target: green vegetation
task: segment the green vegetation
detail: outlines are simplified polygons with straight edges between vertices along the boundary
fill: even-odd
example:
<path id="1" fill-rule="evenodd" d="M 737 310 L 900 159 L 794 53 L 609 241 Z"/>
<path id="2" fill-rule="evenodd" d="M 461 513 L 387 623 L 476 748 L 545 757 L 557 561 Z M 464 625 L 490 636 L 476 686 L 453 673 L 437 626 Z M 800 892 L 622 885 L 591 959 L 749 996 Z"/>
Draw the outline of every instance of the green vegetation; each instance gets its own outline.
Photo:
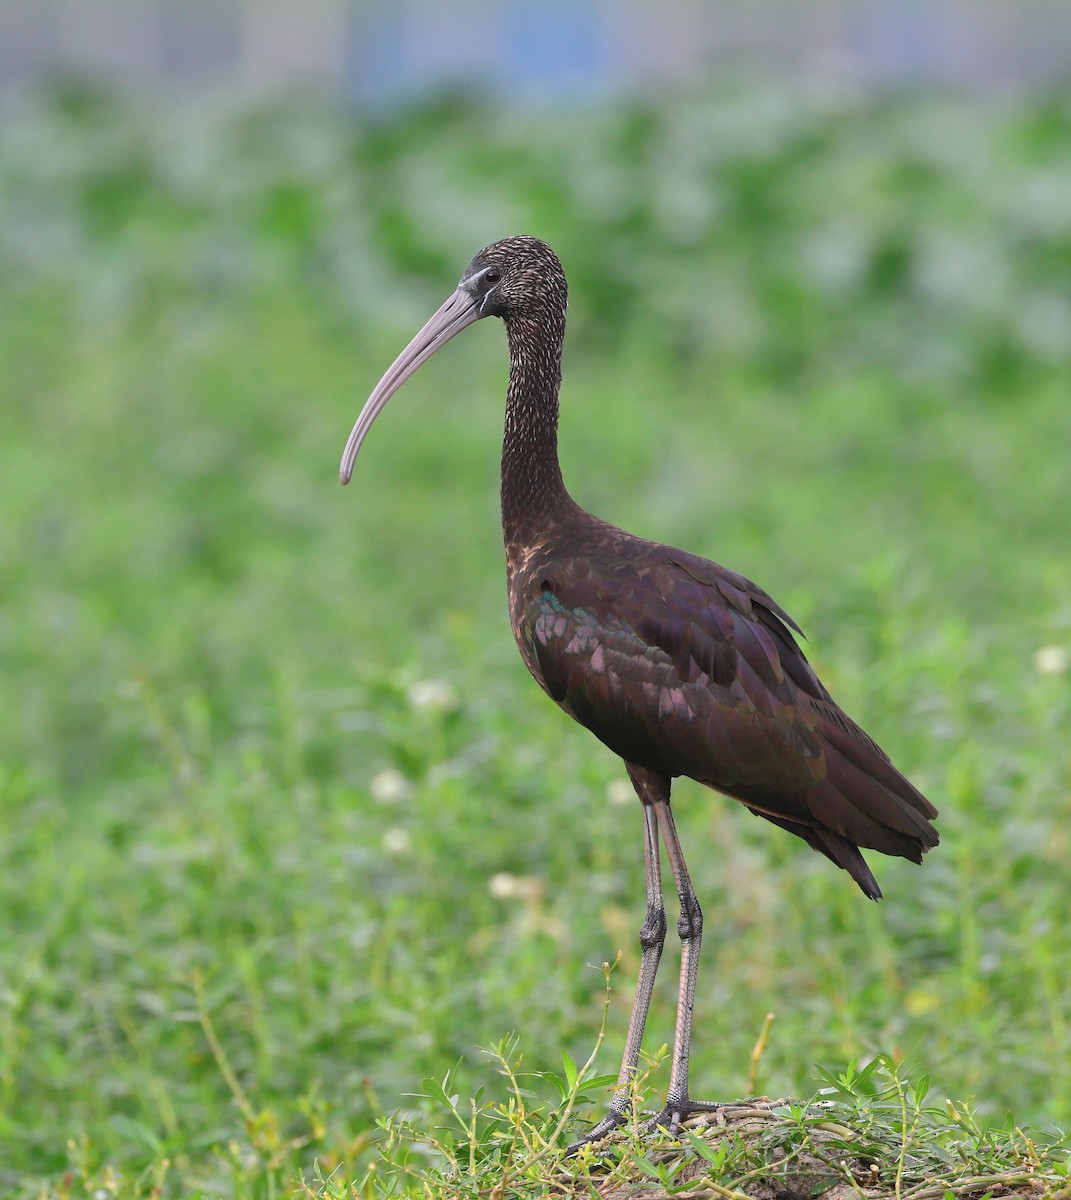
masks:
<path id="1" fill-rule="evenodd" d="M 445 1200 L 474 1196 L 643 1196 L 653 1200 L 680 1193 L 694 1200 L 767 1200 L 781 1196 L 823 1196 L 830 1200 L 883 1195 L 902 1200 L 951 1200 L 995 1194 L 1066 1198 L 1069 1172 L 1065 1146 L 1040 1146 L 1020 1129 L 984 1129 L 967 1107 L 927 1105 L 929 1077 L 906 1081 L 888 1057 L 878 1054 L 861 1070 L 853 1060 L 842 1072 L 820 1071 L 824 1085 L 812 1100 L 745 1101 L 721 1107 L 716 1114 L 691 1118 L 675 1139 L 641 1119 L 597 1147 L 585 1146 L 563 1162 L 560 1135 L 578 1103 L 590 1101 L 586 1091 L 607 1081 L 590 1076 L 592 1061 L 579 1068 L 563 1053 L 563 1074 L 523 1075 L 516 1041 L 508 1038 L 489 1053 L 511 1088 L 506 1103 L 484 1102 L 480 1093 L 463 1109 L 450 1072 L 442 1081 L 426 1080 L 420 1121 L 386 1120 L 380 1158 L 348 1193 L 344 1179 L 314 1177 L 321 1197 L 337 1200 L 348 1194 L 400 1194 L 397 1185 Z M 533 1098 L 532 1083 L 552 1086 L 558 1092 L 556 1108 Z M 646 1079 L 637 1090 L 637 1116 L 646 1093 Z"/>
<path id="2" fill-rule="evenodd" d="M 75 86 L 9 96 L 0 137 L 0 927 L 0 1195 L 276 1197 L 296 1187 L 341 1197 L 377 1162 L 371 1194 L 418 1188 L 377 1121 L 426 1133 L 421 1169 L 443 1165 L 429 1149 L 449 1117 L 420 1081 L 434 1078 L 481 1105 L 509 1105 L 512 1085 L 478 1049 L 517 1029 L 545 1106 L 530 1119 L 553 1130 L 557 1064 L 587 1061 L 598 1036 L 606 982 L 597 964 L 621 954 L 596 1071 L 615 1072 L 635 972 L 642 897 L 641 827 L 614 759 L 541 697 L 516 656 L 504 610 L 496 476 L 506 350 L 493 322 L 478 325 L 415 378 L 380 421 L 345 492 L 334 471 L 352 417 L 383 369 L 481 245 L 511 231 L 540 234 L 557 247 L 573 284 L 562 435 L 563 470 L 578 500 L 611 521 L 731 564 L 768 588 L 809 633 L 812 657 L 834 694 L 938 805 L 943 842 L 922 867 L 871 857 L 887 901 L 868 905 L 841 871 L 741 808 L 686 783 L 676 788 L 678 822 L 710 929 L 696 1012 L 695 1092 L 730 1099 L 748 1094 L 751 1052 L 768 1011 L 777 1014 L 753 1086 L 772 1096 L 807 1096 L 883 1052 L 883 1081 L 845 1100 L 858 1118 L 906 1093 L 971 1102 L 983 1169 L 1016 1123 L 1041 1145 L 1071 1122 L 1071 747 L 1071 456 L 1071 177 L 1067 96 L 996 102 L 767 86 L 537 114 L 452 97 L 388 117 L 349 113 L 308 97 L 244 108 L 219 97 L 120 96 Z M 672 1030 L 671 958 L 650 1021 L 652 1053 Z M 589 1081 L 561 1142 L 598 1114 L 606 1095 Z"/>

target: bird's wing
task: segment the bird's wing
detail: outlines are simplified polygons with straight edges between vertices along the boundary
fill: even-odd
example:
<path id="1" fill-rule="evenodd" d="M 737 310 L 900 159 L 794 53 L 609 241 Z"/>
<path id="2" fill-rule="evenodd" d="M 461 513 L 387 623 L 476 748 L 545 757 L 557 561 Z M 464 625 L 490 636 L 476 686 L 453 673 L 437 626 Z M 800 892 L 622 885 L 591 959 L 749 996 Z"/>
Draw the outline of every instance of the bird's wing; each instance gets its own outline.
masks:
<path id="1" fill-rule="evenodd" d="M 670 551 L 623 557 L 619 553 L 600 562 L 589 555 L 556 563 L 530 600 L 527 611 L 529 640 L 550 696 L 625 758 L 671 775 L 688 774 L 724 788 L 776 777 L 784 788 L 805 786 L 822 773 L 822 743 L 817 731 L 817 712 L 800 697 L 829 698 L 794 640 L 792 620 L 765 593 L 738 575 L 682 553 Z"/>
<path id="2" fill-rule="evenodd" d="M 671 776 L 686 774 L 743 801 L 750 809 L 792 830 L 856 874 L 844 858 L 859 858 L 851 842 L 917 859 L 937 838 L 927 819 L 936 811 L 894 767 L 879 746 L 834 703 L 794 639 L 799 627 L 768 594 L 739 574 L 673 548 L 637 543 L 630 554 L 584 555 L 550 564 L 530 593 L 525 623 L 530 655 L 547 691 L 560 705 L 626 760 Z"/>

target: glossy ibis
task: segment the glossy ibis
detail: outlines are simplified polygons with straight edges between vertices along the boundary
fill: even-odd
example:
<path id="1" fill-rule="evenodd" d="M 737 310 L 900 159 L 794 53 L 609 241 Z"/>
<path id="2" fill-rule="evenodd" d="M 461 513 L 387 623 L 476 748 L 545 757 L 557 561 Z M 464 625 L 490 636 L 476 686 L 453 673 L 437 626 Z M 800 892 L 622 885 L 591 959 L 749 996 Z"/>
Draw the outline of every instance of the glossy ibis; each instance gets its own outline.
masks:
<path id="1" fill-rule="evenodd" d="M 661 837 L 680 900 L 681 961 L 677 1013 L 666 1108 L 656 1122 L 675 1132 L 687 1114 L 718 1106 L 689 1098 L 688 1067 L 694 995 L 703 924 L 670 809 L 671 781 L 682 774 L 721 792 L 800 838 L 848 872 L 868 898 L 882 895 L 859 847 L 918 861 L 939 839 L 929 820 L 937 812 L 870 737 L 836 705 L 798 647 L 796 623 L 766 592 L 739 574 L 682 550 L 635 537 L 583 511 L 565 490 L 557 454 L 560 366 L 566 322 L 567 284 L 559 259 L 543 241 L 519 235 L 494 243 L 475 255 L 453 293 L 405 348 L 370 395 L 350 434 L 340 465 L 341 483 L 348 483 L 361 444 L 388 399 L 417 368 L 462 329 L 483 317 L 498 316 L 505 323 L 510 361 L 501 470 L 501 502 L 510 616 L 519 651 L 535 680 L 560 707 L 621 757 L 642 806 L 648 911 L 640 932 L 641 966 L 618 1082 L 609 1112 L 583 1140 L 595 1141 L 624 1121 L 666 928 L 660 867 Z"/>

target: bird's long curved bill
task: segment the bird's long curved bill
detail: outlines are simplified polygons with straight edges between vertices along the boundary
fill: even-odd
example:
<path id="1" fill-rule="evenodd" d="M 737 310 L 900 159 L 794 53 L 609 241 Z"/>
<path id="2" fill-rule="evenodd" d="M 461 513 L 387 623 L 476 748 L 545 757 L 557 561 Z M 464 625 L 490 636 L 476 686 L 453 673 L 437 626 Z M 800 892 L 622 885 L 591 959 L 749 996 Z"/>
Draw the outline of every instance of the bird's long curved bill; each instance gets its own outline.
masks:
<path id="1" fill-rule="evenodd" d="M 343 453 L 339 469 L 340 482 L 344 485 L 350 481 L 356 458 L 363 442 L 373 423 L 395 391 L 429 358 L 448 341 L 463 329 L 480 318 L 478 301 L 466 290 L 459 288 L 443 304 L 413 338 L 386 372 L 369 397 L 354 424 Z"/>

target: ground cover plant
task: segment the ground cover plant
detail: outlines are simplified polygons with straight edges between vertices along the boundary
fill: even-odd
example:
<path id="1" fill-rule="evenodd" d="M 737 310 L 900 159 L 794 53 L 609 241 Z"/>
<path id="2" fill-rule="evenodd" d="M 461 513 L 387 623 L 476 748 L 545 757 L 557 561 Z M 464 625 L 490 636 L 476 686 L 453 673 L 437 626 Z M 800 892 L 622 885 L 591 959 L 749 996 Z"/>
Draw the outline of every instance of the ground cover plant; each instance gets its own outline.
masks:
<path id="1" fill-rule="evenodd" d="M 1068 553 L 1071 210 L 1071 102 L 1062 94 L 992 101 L 754 83 L 547 114 L 453 96 L 374 116 L 305 96 L 253 105 L 218 96 L 162 97 L 67 84 L 7 96 L 0 144 L 0 563 L 0 1192 L 12 1195 L 275 1195 L 419 1190 L 447 1158 L 389 1141 L 405 1128 L 441 1139 L 443 1094 L 509 1108 L 513 1087 L 480 1049 L 518 1030 L 544 1128 L 554 1131 L 563 1051 L 582 1064 L 598 1040 L 610 960 L 609 1046 L 591 1070 L 613 1071 L 630 998 L 642 905 L 639 818 L 614 759 L 540 697 L 516 656 L 504 610 L 497 509 L 497 452 L 506 366 L 499 329 L 470 334 L 411 382 L 382 420 L 345 493 L 334 475 L 345 433 L 370 386 L 479 246 L 510 231 L 540 234 L 559 250 L 572 284 L 562 423 L 563 471 L 579 501 L 622 526 L 725 562 L 766 586 L 804 626 L 822 679 L 939 807 L 943 844 L 922 867 L 874 859 L 887 901 L 866 905 L 839 871 L 730 803 L 681 784 L 674 805 L 709 927 L 692 1062 L 697 1095 L 802 1098 L 884 1053 L 882 1084 L 858 1095 L 896 1104 L 895 1078 L 1013 1143 L 1015 1122 L 1040 1146 L 1071 1122 L 1071 938 L 1067 926 L 1071 845 L 1071 561 Z M 670 1035 L 672 970 L 657 991 L 647 1050 Z M 606 1098 L 589 1080 L 570 1120 L 592 1120 Z M 776 1014 L 754 1072 L 751 1054 L 769 1011 Z"/>

